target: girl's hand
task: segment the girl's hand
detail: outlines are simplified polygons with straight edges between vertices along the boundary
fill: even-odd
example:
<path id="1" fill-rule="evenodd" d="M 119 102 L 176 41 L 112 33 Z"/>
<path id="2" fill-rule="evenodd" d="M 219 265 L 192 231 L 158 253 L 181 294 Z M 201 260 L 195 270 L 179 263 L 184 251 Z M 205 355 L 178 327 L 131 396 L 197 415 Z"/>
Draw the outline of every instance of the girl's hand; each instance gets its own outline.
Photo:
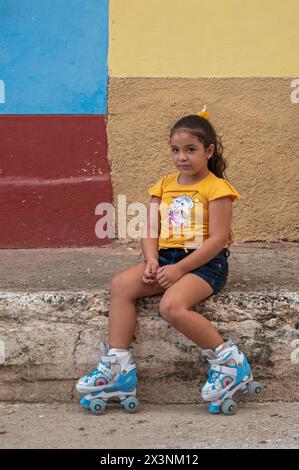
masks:
<path id="1" fill-rule="evenodd" d="M 147 262 L 144 273 L 142 279 L 144 283 L 148 284 L 152 284 L 156 282 L 156 278 L 157 270 L 159 267 L 159 263 L 157 259 L 156 258 L 152 258 L 147 261 Z"/>
<path id="2" fill-rule="evenodd" d="M 175 265 L 168 265 L 161 267 L 158 268 L 157 274 L 156 278 L 159 284 L 166 289 L 172 285 L 179 279 L 183 276 L 184 272 L 182 271 L 178 265 L 174 264 Z"/>

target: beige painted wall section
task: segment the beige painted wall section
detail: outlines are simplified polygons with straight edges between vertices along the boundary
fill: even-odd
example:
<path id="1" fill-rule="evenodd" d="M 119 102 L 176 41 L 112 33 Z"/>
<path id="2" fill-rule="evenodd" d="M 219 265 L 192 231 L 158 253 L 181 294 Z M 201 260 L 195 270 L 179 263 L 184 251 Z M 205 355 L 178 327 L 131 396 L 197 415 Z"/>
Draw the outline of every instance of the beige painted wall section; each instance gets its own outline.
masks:
<path id="1" fill-rule="evenodd" d="M 228 161 L 227 178 L 241 194 L 242 199 L 234 204 L 233 232 L 237 243 L 253 240 L 275 241 L 280 240 L 298 240 L 299 213 L 297 176 L 299 172 L 298 161 L 299 150 L 298 127 L 299 104 L 292 104 L 290 98 L 290 79 L 278 78 L 167 79 L 135 78 L 111 78 L 109 86 L 109 113 L 108 128 L 109 158 L 112 170 L 112 179 L 114 195 L 114 206 L 118 208 L 118 195 L 122 194 L 127 196 L 127 204 L 138 201 L 148 204 L 149 200 L 146 189 L 168 172 L 176 171 L 172 164 L 168 146 L 168 138 L 170 129 L 177 119 L 185 115 L 199 110 L 203 104 L 207 104 L 212 116 L 212 122 L 222 139 L 225 147 L 224 156 Z"/>
<path id="2" fill-rule="evenodd" d="M 299 75 L 298 53 L 299 49 L 299 0 L 169 0 L 110 0 L 109 65 L 109 75 L 115 77 L 219 77 L 290 76 L 295 77 Z"/>

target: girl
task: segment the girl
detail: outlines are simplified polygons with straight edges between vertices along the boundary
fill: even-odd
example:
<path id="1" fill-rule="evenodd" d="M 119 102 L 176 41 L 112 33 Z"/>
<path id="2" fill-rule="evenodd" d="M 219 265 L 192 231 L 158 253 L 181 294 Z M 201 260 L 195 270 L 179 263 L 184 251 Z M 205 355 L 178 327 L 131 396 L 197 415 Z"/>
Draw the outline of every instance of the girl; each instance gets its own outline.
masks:
<path id="1" fill-rule="evenodd" d="M 220 412 L 220 400 L 226 392 L 240 383 L 244 387 L 244 381 L 252 379 L 250 368 L 244 355 L 230 339 L 224 340 L 209 320 L 189 308 L 222 290 L 226 283 L 228 275 L 228 265 L 227 258 L 230 254 L 228 247 L 231 242 L 232 201 L 240 199 L 240 195 L 224 177 L 226 162 L 222 155 L 223 147 L 209 120 L 209 115 L 205 111 L 184 117 L 175 124 L 170 133 L 170 144 L 173 163 L 178 171 L 164 176 L 148 190 L 151 200 L 147 221 L 143 228 L 141 244 L 145 260 L 119 273 L 112 279 L 110 292 L 109 335 L 109 347 L 96 369 L 78 381 L 77 390 L 82 393 L 97 392 L 84 398 L 80 402 L 88 408 L 94 396 L 106 399 L 111 396 L 125 397 L 136 394 L 136 367 L 133 361 L 131 344 L 136 322 L 135 299 L 158 294 L 163 294 L 160 304 L 160 312 L 166 321 L 198 345 L 202 350 L 203 355 L 211 365 L 207 381 L 202 390 L 203 400 L 211 401 L 210 412 Z M 133 412 L 139 402 L 131 400 L 130 407 Z M 104 403 L 93 411 L 105 409 Z"/>

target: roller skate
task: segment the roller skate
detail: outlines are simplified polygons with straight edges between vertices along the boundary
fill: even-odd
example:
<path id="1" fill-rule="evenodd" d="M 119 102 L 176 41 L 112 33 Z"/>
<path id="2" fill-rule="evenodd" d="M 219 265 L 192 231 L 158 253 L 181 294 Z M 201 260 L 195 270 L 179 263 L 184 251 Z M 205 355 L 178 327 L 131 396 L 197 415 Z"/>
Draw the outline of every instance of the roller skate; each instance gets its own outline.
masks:
<path id="1" fill-rule="evenodd" d="M 80 401 L 84 408 L 88 409 L 94 414 L 98 415 L 104 413 L 107 407 L 108 399 L 113 398 L 119 398 L 122 407 L 129 413 L 135 413 L 139 407 L 139 401 L 135 398 L 136 392 L 137 379 L 136 372 L 136 367 L 132 359 L 133 348 L 131 347 L 127 350 L 110 349 L 105 345 L 105 355 L 102 356 L 97 368 L 85 376 L 79 379 L 75 387 L 79 393 L 87 393 Z"/>
<path id="2" fill-rule="evenodd" d="M 253 377 L 251 369 L 245 356 L 238 348 L 233 341 L 228 339 L 225 343 L 216 348 L 215 351 L 208 349 L 202 351 L 202 355 L 211 365 L 208 375 L 208 379 L 201 392 L 202 398 L 206 401 L 210 402 L 209 411 L 216 414 L 221 412 L 227 415 L 234 415 L 237 409 L 237 404 L 232 398 L 235 393 L 239 390 L 244 393 L 248 393 L 257 394 L 261 392 L 262 388 L 261 384 L 253 381 Z"/>

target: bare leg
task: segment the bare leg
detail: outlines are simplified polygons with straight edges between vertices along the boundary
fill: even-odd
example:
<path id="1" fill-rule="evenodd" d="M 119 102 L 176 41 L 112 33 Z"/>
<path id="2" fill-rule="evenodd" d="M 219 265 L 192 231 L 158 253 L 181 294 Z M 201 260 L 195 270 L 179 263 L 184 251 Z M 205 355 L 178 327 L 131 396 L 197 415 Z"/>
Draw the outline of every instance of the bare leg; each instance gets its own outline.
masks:
<path id="1" fill-rule="evenodd" d="M 175 328 L 198 345 L 203 349 L 216 349 L 220 345 L 224 343 L 222 338 L 215 327 L 211 323 L 210 321 L 205 318 L 200 314 L 191 310 L 182 309 L 177 312 L 176 320 L 171 323 Z"/>
<path id="2" fill-rule="evenodd" d="M 150 285 L 143 283 L 142 278 L 146 264 L 144 261 L 134 266 L 119 273 L 112 279 L 110 291 L 109 327 L 109 343 L 110 347 L 121 349 L 128 349 L 132 341 L 136 325 L 137 318 L 135 304 L 135 299 L 146 296 L 150 296 L 163 293 L 166 290 L 157 283 Z"/>
<path id="3" fill-rule="evenodd" d="M 202 315 L 189 309 L 193 305 L 195 305 L 211 295 L 213 291 L 211 286 L 204 280 L 198 276 L 192 273 L 188 273 L 178 280 L 177 282 L 167 289 L 161 300 L 160 307 L 161 315 L 175 328 L 198 345 L 203 349 L 214 349 L 225 342 L 211 322 Z"/>

